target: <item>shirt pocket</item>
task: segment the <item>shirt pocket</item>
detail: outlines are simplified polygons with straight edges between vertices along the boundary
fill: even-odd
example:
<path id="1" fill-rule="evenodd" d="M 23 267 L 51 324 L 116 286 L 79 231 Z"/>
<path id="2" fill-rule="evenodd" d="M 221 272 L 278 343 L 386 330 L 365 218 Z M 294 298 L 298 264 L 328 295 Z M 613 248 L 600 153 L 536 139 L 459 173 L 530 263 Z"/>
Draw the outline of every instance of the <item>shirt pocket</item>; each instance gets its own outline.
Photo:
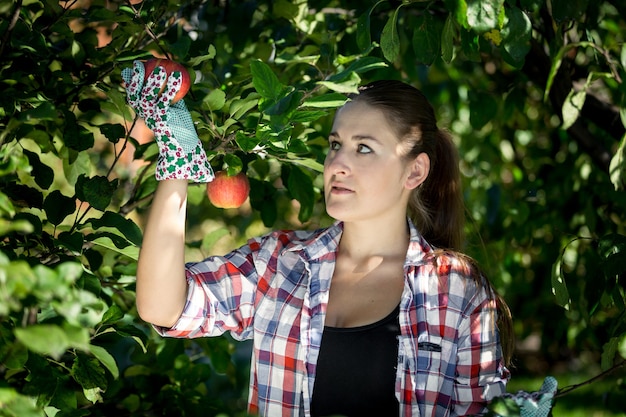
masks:
<path id="1" fill-rule="evenodd" d="M 436 373 L 440 370 L 442 362 L 442 354 L 444 349 L 443 340 L 441 337 L 430 335 L 422 335 L 418 337 L 417 346 L 417 366 L 418 372 L 422 371 L 426 371 L 429 373 Z"/>

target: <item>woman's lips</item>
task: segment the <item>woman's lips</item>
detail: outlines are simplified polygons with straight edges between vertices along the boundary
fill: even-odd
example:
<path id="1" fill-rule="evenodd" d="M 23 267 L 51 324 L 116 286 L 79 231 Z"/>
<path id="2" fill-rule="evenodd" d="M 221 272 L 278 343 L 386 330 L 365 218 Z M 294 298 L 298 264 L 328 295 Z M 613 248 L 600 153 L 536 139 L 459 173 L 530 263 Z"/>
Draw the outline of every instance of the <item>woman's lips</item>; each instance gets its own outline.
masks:
<path id="1" fill-rule="evenodd" d="M 345 186 L 342 184 L 332 184 L 331 187 L 331 193 L 336 194 L 346 194 L 351 193 L 354 191 L 349 188 Z"/>

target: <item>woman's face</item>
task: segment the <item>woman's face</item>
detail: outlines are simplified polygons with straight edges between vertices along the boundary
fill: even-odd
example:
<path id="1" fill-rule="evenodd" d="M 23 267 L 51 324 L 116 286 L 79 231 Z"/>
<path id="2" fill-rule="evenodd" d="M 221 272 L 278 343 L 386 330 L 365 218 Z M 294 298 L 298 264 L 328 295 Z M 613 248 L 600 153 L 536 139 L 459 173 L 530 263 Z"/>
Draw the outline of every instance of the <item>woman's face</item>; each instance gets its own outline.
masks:
<path id="1" fill-rule="evenodd" d="M 408 161 L 405 157 L 407 150 L 399 141 L 382 111 L 366 103 L 355 101 L 347 104 L 337 112 L 329 138 L 329 149 L 324 166 L 324 189 L 327 213 L 333 218 L 344 221 L 384 220 L 390 216 L 406 216 L 406 207 L 411 190 L 422 182 L 415 183 L 415 160 Z"/>

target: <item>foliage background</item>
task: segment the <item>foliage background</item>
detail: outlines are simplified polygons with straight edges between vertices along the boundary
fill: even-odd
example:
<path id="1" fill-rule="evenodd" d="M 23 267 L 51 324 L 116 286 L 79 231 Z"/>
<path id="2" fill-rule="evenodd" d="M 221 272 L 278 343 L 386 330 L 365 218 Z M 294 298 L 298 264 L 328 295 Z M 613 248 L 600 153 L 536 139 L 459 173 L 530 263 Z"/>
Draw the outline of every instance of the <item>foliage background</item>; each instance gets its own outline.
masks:
<path id="1" fill-rule="evenodd" d="M 333 111 L 358 84 L 380 78 L 406 79 L 424 91 L 436 107 L 441 126 L 451 130 L 461 150 L 468 219 L 468 253 L 478 259 L 512 308 L 518 345 L 510 390 L 536 390 L 545 375 L 556 375 L 561 390 L 554 415 L 623 415 L 625 338 L 626 198 L 625 127 L 626 9 L 621 1 L 556 0 L 288 1 L 51 1 L 21 0 L 0 4 L 0 416 L 150 416 L 245 415 L 248 345 L 236 345 L 227 337 L 189 341 L 159 338 L 137 316 L 134 304 L 134 274 L 142 227 L 156 183 L 153 177 L 156 146 L 126 105 L 119 71 L 137 59 L 165 55 L 187 64 L 195 81 L 187 102 L 215 170 L 246 171 L 253 187 L 248 204 L 237 211 L 211 208 L 202 186 L 191 187 L 189 202 L 189 257 L 196 260 L 210 253 L 222 253 L 272 227 L 320 227 L 332 221 L 323 212 L 320 172 Z M 567 388 L 609 371 L 608 376 L 571 391 Z"/>

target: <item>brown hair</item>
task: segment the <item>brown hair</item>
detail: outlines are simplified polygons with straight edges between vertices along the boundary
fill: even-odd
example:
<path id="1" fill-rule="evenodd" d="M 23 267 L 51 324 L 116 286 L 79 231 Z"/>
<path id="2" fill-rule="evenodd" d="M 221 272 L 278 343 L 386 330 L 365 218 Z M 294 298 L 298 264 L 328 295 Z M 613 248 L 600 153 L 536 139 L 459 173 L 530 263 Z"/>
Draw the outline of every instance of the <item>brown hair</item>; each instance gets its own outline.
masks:
<path id="1" fill-rule="evenodd" d="M 450 134 L 438 128 L 434 109 L 424 94 L 416 88 L 404 82 L 393 80 L 383 80 L 373 82 L 359 88 L 359 93 L 348 97 L 353 101 L 361 101 L 382 110 L 401 142 L 405 142 L 411 147 L 406 156 L 409 160 L 424 152 L 430 158 L 430 171 L 426 180 L 412 193 L 407 210 L 409 216 L 425 239 L 438 249 L 434 255 L 455 253 L 467 262 L 473 279 L 480 288 L 484 288 L 490 299 L 495 300 L 503 354 L 504 364 L 510 363 L 514 344 L 511 313 L 506 303 L 486 278 L 475 261 L 466 255 L 460 253 L 464 238 L 465 212 L 461 184 L 458 152 Z"/>
<path id="2" fill-rule="evenodd" d="M 464 207 L 460 183 L 459 160 L 458 152 L 449 134 L 439 129 L 433 108 L 421 91 L 403 82 L 391 80 L 375 81 L 360 88 L 359 94 L 349 97 L 355 101 L 363 101 L 382 110 L 395 130 L 400 141 L 406 141 L 411 147 L 406 157 L 411 159 L 422 153 L 426 153 L 430 160 L 430 172 L 427 178 L 413 193 L 409 202 L 408 214 L 424 238 L 436 247 L 459 250 L 463 242 Z"/>

